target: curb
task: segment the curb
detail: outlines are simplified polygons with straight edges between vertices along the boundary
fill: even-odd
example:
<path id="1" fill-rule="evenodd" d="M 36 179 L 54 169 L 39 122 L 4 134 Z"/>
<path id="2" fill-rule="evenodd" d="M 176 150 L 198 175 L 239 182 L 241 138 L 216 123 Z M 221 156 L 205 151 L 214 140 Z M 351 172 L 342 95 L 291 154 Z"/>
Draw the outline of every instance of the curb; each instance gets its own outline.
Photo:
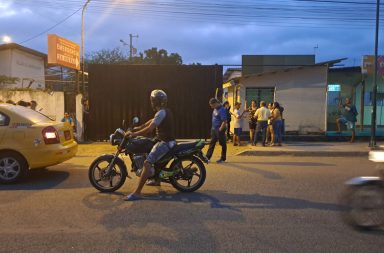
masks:
<path id="1" fill-rule="evenodd" d="M 243 151 L 236 154 L 234 155 L 239 156 L 287 156 L 318 157 L 368 157 L 368 155 L 369 151 L 259 151 L 249 150 L 247 151 Z"/>

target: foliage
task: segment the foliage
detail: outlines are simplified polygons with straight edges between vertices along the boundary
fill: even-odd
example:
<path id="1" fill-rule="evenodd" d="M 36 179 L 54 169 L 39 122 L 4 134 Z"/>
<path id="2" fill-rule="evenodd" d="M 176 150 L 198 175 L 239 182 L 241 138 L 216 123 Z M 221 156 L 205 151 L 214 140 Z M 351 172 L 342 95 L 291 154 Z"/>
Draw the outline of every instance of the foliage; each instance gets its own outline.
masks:
<path id="1" fill-rule="evenodd" d="M 119 64 L 127 62 L 127 59 L 122 51 L 118 48 L 115 48 L 110 50 L 108 49 L 103 49 L 99 51 L 94 52 L 87 56 L 88 60 L 87 59 L 87 63 L 92 64 Z"/>
<path id="2" fill-rule="evenodd" d="M 182 65 L 182 57 L 177 53 L 172 53 L 168 54 L 167 50 L 163 49 L 159 49 L 159 50 L 155 47 L 144 51 L 144 53 L 139 53 L 139 55 L 135 56 L 130 59 L 118 48 L 110 49 L 103 49 L 99 51 L 94 52 L 87 56 L 86 64 L 159 64 Z"/>
<path id="3" fill-rule="evenodd" d="M 0 75 L 0 87 L 2 87 L 2 88 L 10 84 L 14 84 L 20 80 L 19 78 L 15 77 L 9 77 L 4 75 Z"/>

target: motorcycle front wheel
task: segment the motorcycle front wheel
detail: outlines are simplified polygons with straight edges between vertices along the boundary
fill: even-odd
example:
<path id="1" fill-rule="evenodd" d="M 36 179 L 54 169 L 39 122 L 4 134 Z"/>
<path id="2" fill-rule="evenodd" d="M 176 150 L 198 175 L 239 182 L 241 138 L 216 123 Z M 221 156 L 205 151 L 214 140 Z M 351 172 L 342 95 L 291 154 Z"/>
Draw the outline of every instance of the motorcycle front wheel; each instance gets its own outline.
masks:
<path id="1" fill-rule="evenodd" d="M 117 160 L 113 166 L 111 172 L 107 173 L 108 168 L 113 159 L 113 155 L 109 156 L 102 156 L 98 158 L 90 165 L 88 174 L 90 182 L 92 186 L 101 192 L 113 192 L 119 189 L 125 182 L 127 176 L 127 172 L 124 165 L 121 160 Z"/>
<path id="2" fill-rule="evenodd" d="M 182 192 L 193 192 L 197 190 L 204 184 L 206 177 L 206 170 L 204 165 L 201 160 L 193 156 L 187 157 L 176 160 L 171 164 L 171 169 L 178 171 L 177 173 L 170 178 L 170 182 L 174 188 Z"/>
<path id="3" fill-rule="evenodd" d="M 342 213 L 344 221 L 348 224 L 357 229 L 368 230 L 380 228 L 384 225 L 384 191 L 382 186 L 376 185 L 362 185 L 358 186 L 351 186 L 346 189 L 342 196 L 341 201 L 344 208 Z"/>

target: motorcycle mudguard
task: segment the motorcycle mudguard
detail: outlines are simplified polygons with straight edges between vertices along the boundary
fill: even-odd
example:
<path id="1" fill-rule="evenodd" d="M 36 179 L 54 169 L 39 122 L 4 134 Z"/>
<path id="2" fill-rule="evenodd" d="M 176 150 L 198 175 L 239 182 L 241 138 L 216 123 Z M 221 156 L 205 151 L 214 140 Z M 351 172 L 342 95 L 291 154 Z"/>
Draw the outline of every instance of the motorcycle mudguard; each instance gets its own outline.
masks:
<path id="1" fill-rule="evenodd" d="M 383 180 L 379 177 L 374 177 L 370 176 L 372 177 L 359 177 L 353 178 L 344 183 L 347 185 L 352 186 L 366 185 L 377 184 L 381 185 L 382 183 L 383 185 Z"/>
<path id="2" fill-rule="evenodd" d="M 129 177 L 128 175 L 128 171 L 124 161 L 119 157 L 117 157 L 115 162 L 117 163 L 115 164 L 119 164 L 127 173 L 128 178 Z M 102 155 L 95 160 L 101 159 L 104 159 L 110 161 L 113 159 L 114 155 L 112 154 L 106 154 Z"/>

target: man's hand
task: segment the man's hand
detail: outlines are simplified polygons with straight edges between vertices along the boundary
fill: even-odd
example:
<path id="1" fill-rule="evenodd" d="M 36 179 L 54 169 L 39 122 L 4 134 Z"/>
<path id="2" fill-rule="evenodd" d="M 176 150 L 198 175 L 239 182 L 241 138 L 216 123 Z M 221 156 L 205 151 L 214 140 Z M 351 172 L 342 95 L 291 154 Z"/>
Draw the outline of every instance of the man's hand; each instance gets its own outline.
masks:
<path id="1" fill-rule="evenodd" d="M 125 133 L 125 138 L 129 138 L 129 137 L 133 138 L 137 136 L 134 132 L 128 131 Z"/>

